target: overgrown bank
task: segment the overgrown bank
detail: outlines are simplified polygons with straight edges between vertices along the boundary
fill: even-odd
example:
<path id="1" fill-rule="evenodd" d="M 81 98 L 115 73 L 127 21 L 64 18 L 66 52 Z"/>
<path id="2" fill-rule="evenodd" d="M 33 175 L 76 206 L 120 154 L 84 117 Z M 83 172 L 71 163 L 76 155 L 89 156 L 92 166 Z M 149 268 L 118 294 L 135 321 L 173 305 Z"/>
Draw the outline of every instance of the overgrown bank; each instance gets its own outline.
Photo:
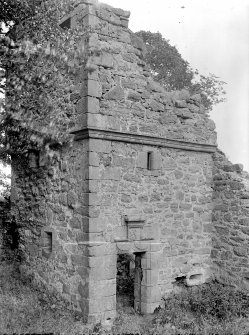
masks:
<path id="1" fill-rule="evenodd" d="M 32 285 L 27 278 L 24 282 L 20 276 L 17 265 L 13 265 L 13 261 L 2 257 L 0 269 L 0 333 L 10 334 L 15 333 L 38 333 L 71 334 L 108 334 L 137 333 L 149 335 L 155 334 L 165 334 L 174 335 L 178 334 L 235 335 L 248 335 L 249 323 L 249 297 L 231 287 L 215 282 L 198 287 L 193 287 L 171 295 L 164 302 L 164 308 L 158 309 L 153 315 L 143 316 L 135 314 L 131 307 L 128 312 L 120 310 L 111 330 L 107 325 L 100 326 L 100 324 L 89 326 L 85 325 L 79 314 L 71 311 L 69 306 L 62 302 L 57 301 L 56 296 L 49 296 Z"/>

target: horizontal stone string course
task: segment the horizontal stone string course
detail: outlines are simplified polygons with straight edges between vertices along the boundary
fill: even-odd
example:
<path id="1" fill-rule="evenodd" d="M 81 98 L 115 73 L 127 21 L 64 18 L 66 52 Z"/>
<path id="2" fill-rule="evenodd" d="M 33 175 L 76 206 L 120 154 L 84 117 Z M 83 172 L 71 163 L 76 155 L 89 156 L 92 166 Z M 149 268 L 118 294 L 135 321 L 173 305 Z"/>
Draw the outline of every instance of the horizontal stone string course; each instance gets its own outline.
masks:
<path id="1" fill-rule="evenodd" d="M 101 139 L 111 141 L 116 141 L 130 143 L 145 145 L 149 145 L 153 146 L 164 147 L 194 151 L 208 152 L 211 153 L 215 152 L 217 147 L 216 145 L 210 145 L 203 143 L 194 143 L 164 138 L 141 135 L 129 133 L 124 133 L 118 132 L 99 129 L 92 129 L 88 128 L 80 131 L 71 132 L 75 134 L 75 140 L 77 141 L 90 138 L 97 139 Z"/>

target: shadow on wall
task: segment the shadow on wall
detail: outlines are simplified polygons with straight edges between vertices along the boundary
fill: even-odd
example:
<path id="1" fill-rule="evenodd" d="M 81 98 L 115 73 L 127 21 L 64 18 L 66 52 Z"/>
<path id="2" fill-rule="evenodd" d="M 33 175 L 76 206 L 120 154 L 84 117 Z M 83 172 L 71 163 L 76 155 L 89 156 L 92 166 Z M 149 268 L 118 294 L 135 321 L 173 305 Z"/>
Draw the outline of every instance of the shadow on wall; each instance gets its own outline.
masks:
<path id="1" fill-rule="evenodd" d="M 0 199 L 0 256 L 2 256 L 7 255 L 9 251 L 13 251 L 18 249 L 19 245 L 19 235 L 16 222 L 15 221 L 10 215 L 10 200 L 2 197 Z"/>

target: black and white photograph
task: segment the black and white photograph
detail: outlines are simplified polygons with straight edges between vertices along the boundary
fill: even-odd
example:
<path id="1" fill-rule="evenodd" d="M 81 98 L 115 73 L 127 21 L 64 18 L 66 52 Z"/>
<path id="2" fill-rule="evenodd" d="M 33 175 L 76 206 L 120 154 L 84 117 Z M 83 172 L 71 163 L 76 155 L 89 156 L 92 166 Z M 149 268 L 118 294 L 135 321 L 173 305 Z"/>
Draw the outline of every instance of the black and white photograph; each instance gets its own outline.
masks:
<path id="1" fill-rule="evenodd" d="M 159 335 L 249 335 L 249 0 L 55 0 L 0 0 L 0 334 L 117 335 L 122 334 Z"/>

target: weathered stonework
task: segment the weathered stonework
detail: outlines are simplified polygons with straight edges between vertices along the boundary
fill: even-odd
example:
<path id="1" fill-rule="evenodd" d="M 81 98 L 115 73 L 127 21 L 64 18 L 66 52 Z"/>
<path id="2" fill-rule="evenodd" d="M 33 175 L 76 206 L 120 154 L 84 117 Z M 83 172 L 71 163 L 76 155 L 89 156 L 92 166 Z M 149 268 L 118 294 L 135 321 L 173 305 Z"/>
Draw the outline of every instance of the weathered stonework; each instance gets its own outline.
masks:
<path id="1" fill-rule="evenodd" d="M 150 314 L 160 304 L 162 296 L 171 291 L 178 278 L 185 277 L 188 286 L 202 284 L 215 273 L 221 273 L 231 255 L 234 262 L 229 269 L 239 268 L 245 274 L 247 261 L 246 248 L 240 248 L 240 242 L 246 243 L 247 234 L 246 225 L 247 198 L 241 196 L 240 203 L 245 203 L 238 216 L 241 232 L 237 233 L 230 223 L 227 212 L 229 205 L 233 207 L 233 223 L 238 212 L 237 192 L 241 192 L 240 183 L 232 180 L 226 183 L 232 190 L 224 201 L 222 184 L 226 178 L 239 172 L 229 171 L 235 167 L 225 167 L 220 180 L 216 175 L 219 169 L 213 155 L 216 150 L 216 136 L 214 123 L 207 116 L 198 95 L 191 96 L 187 91 L 167 92 L 150 78 L 150 72 L 143 60 L 144 48 L 142 41 L 128 29 L 129 12 L 89 0 L 83 2 L 61 21 L 61 26 L 67 28 L 78 26 L 83 30 L 82 40 L 89 55 L 87 62 L 75 79 L 75 94 L 79 99 L 75 107 L 76 121 L 72 133 L 76 136 L 73 145 L 65 148 L 44 166 L 41 160 L 27 159 L 25 164 L 13 156 L 12 205 L 12 214 L 19 226 L 20 245 L 25 261 L 22 269 L 32 267 L 35 278 L 60 294 L 84 314 L 86 321 L 99 321 L 116 317 L 116 269 L 117 255 L 121 253 L 140 253 L 143 276 L 141 286 L 141 312 Z M 213 168 L 215 172 L 215 202 L 213 198 Z"/>
<path id="2" fill-rule="evenodd" d="M 213 227 L 214 231 L 213 238 L 213 249 L 211 254 L 213 261 L 215 273 L 220 281 L 226 282 L 248 291 L 249 289 L 249 274 L 248 270 L 249 260 L 249 249 L 248 249 L 249 235 L 249 174 L 243 170 L 242 166 L 238 164 L 231 164 L 225 156 L 221 152 L 217 152 L 214 156 L 214 172 L 213 181 L 214 193 Z"/>

